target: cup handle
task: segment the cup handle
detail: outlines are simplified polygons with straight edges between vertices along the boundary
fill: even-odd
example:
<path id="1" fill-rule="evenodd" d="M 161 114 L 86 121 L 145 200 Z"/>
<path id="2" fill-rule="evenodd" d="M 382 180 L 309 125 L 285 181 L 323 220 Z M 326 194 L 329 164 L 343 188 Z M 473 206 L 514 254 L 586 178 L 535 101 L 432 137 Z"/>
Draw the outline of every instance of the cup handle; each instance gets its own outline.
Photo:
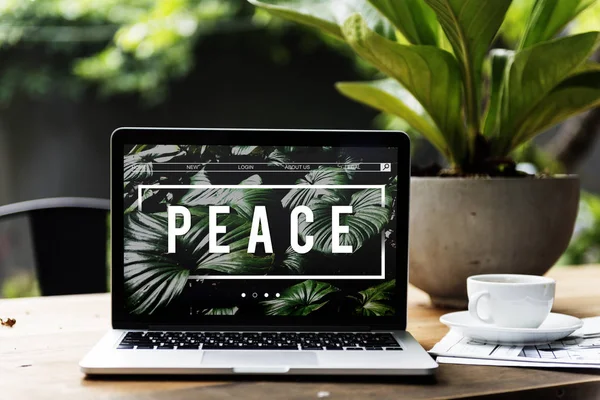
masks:
<path id="1" fill-rule="evenodd" d="M 489 316 L 485 318 L 481 317 L 478 312 L 478 304 L 480 299 L 485 296 L 489 299 L 490 295 L 488 291 L 480 291 L 470 296 L 468 307 L 469 312 L 472 317 L 483 322 L 488 324 L 493 323 L 493 317 Z"/>

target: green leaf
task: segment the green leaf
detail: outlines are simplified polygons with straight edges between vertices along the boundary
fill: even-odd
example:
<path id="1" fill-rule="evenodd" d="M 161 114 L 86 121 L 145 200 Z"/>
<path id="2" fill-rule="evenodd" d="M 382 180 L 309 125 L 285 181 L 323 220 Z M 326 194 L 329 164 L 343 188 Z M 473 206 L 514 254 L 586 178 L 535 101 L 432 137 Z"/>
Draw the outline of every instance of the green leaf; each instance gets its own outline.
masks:
<path id="1" fill-rule="evenodd" d="M 296 185 L 343 185 L 348 184 L 348 175 L 343 169 L 330 167 L 321 167 L 310 172 L 303 178 L 296 181 Z M 283 206 L 287 208 L 292 209 L 300 205 L 308 205 L 312 199 L 325 195 L 330 195 L 334 193 L 334 189 L 292 189 L 283 197 L 282 202 Z"/>
<path id="2" fill-rule="evenodd" d="M 387 75 L 399 81 L 405 89 L 409 91 L 426 110 L 444 136 L 448 149 L 442 153 L 451 155 L 451 161 L 460 162 L 466 155 L 466 142 L 463 136 L 463 126 L 461 114 L 461 95 L 460 72 L 455 59 L 450 53 L 431 46 L 403 45 L 388 40 L 370 30 L 360 15 L 355 14 L 344 23 L 343 30 L 346 40 L 360 56 Z"/>
<path id="3" fill-rule="evenodd" d="M 412 128 L 416 130 L 434 145 L 443 154 L 447 151 L 447 146 L 445 139 L 420 103 L 404 88 L 394 79 L 389 78 L 380 80 L 368 82 L 340 82 L 336 84 L 336 88 L 343 94 L 348 97 L 382 111 L 399 117 L 406 121 Z"/>
<path id="4" fill-rule="evenodd" d="M 504 85 L 507 80 L 506 78 L 507 66 L 513 61 L 515 52 L 510 50 L 500 49 L 495 49 L 490 52 L 491 75 L 490 80 L 490 98 L 489 105 L 484 118 L 484 130 L 483 132 L 485 136 L 490 136 L 498 133 L 502 101 L 504 90 Z"/>
<path id="5" fill-rule="evenodd" d="M 238 307 L 230 307 L 228 308 L 216 308 L 206 309 L 202 311 L 203 316 L 204 315 L 216 315 L 220 316 L 229 315 L 235 315 L 239 309 Z"/>
<path id="6" fill-rule="evenodd" d="M 233 146 L 231 150 L 231 154 L 234 155 L 238 156 L 249 155 L 255 151 L 256 149 L 257 151 L 258 146 Z"/>
<path id="7" fill-rule="evenodd" d="M 132 213 L 125 217 L 124 248 L 124 268 L 125 290 L 127 297 L 127 304 L 132 313 L 139 314 L 151 314 L 158 309 L 167 305 L 180 294 L 184 287 L 191 270 L 195 267 L 193 263 L 184 263 L 167 253 L 166 219 L 153 215 L 138 213 Z"/>
<path id="8" fill-rule="evenodd" d="M 536 0 L 526 25 L 524 34 L 519 44 L 519 49 L 527 48 L 531 46 L 551 39 L 565 28 L 565 26 L 584 10 L 596 2 L 596 0 Z"/>
<path id="9" fill-rule="evenodd" d="M 143 190 L 142 198 L 142 202 L 143 202 L 152 197 L 158 194 L 159 190 L 158 190 L 147 189 Z M 132 212 L 137 210 L 139 205 L 139 202 L 136 198 L 131 204 L 130 206 L 125 209 L 124 214 L 128 214 Z"/>
<path id="10" fill-rule="evenodd" d="M 465 99 L 465 111 L 469 135 L 472 139 L 480 132 L 479 121 L 480 116 L 479 107 L 481 95 L 480 90 L 483 61 L 503 21 L 512 0 L 425 0 L 434 10 L 443 29 L 451 44 L 460 66 L 463 79 Z"/>
<path id="11" fill-rule="evenodd" d="M 134 314 L 151 314 L 158 309 L 167 305 L 181 293 L 189 276 L 195 271 L 230 274 L 264 274 L 270 269 L 273 262 L 273 255 L 265 256 L 256 256 L 247 252 L 247 248 L 250 230 L 250 222 L 236 215 L 222 216 L 218 224 L 227 226 L 227 232 L 216 240 L 218 245 L 230 245 L 230 252 L 222 254 L 208 252 L 208 209 L 194 209 L 190 231 L 184 235 L 177 237 L 175 253 L 168 253 L 167 218 L 163 213 L 154 214 L 132 213 L 125 216 L 124 253 L 125 275 L 125 288 L 127 296 L 127 304 Z"/>
<path id="12" fill-rule="evenodd" d="M 225 225 L 227 229 L 226 233 L 217 238 L 217 245 L 229 245 L 229 253 L 209 253 L 208 248 L 208 209 L 206 215 L 197 220 L 192 219 L 192 227 L 182 240 L 190 242 L 191 257 L 196 260 L 196 272 L 204 272 L 208 273 L 215 272 L 230 275 L 250 275 L 265 274 L 271 269 L 274 259 L 274 254 L 262 256 L 257 256 L 247 251 L 248 247 L 251 223 L 246 219 L 233 214 L 228 215 L 219 221 L 219 225 Z"/>
<path id="13" fill-rule="evenodd" d="M 291 162 L 290 158 L 283 152 L 282 151 L 278 149 L 274 149 L 272 152 L 267 155 L 266 160 L 268 161 L 268 165 L 273 166 L 283 166 L 286 164 Z"/>
<path id="14" fill-rule="evenodd" d="M 251 221 L 253 216 L 254 208 L 258 205 L 272 205 L 276 203 L 273 190 L 268 188 L 262 189 L 244 189 L 243 185 L 258 185 L 262 184 L 262 180 L 259 175 L 253 175 L 240 183 L 240 188 L 225 189 L 221 188 L 207 189 L 198 189 L 192 188 L 179 200 L 179 204 L 189 207 L 217 205 L 228 205 L 233 209 L 241 216 Z M 192 177 L 192 182 L 200 182 L 197 184 L 207 184 L 208 179 L 204 173 L 200 171 Z"/>
<path id="15" fill-rule="evenodd" d="M 569 76 L 570 79 L 570 77 L 591 72 L 600 72 L 600 63 L 595 62 L 590 60 L 588 60 L 582 64 L 572 72 Z"/>
<path id="16" fill-rule="evenodd" d="M 391 39 L 395 39 L 394 29 L 386 19 L 382 16 L 378 10 L 365 0 L 330 0 L 326 1 L 318 0 L 248 0 L 251 4 L 264 9 L 273 15 L 319 29 L 344 41 L 340 26 L 347 17 L 353 13 L 360 13 L 365 19 L 370 28 L 383 35 Z"/>
<path id="17" fill-rule="evenodd" d="M 294 274 L 302 274 L 304 270 L 305 259 L 305 255 L 295 252 L 291 246 L 286 249 L 285 253 L 285 257 L 281 264 L 287 270 Z"/>
<path id="18" fill-rule="evenodd" d="M 326 297 L 330 294 L 339 291 L 339 289 L 327 283 L 308 280 L 292 286 L 284 290 L 279 298 L 260 302 L 266 307 L 265 315 L 298 316 L 305 316 L 319 309 L 327 303 Z"/>
<path id="19" fill-rule="evenodd" d="M 509 153 L 520 141 L 517 137 L 522 135 L 522 128 L 538 105 L 566 78 L 572 75 L 587 59 L 596 46 L 599 36 L 599 32 L 590 32 L 582 34 L 561 38 L 535 45 L 516 53 L 508 71 L 508 75 L 503 94 L 501 123 L 498 136 L 493 146 L 494 153 L 499 156 L 503 156 Z"/>
<path id="20" fill-rule="evenodd" d="M 396 309 L 389 302 L 393 295 L 396 288 L 396 281 L 394 278 L 393 280 L 384 282 L 381 284 L 360 291 L 357 296 L 347 296 L 349 297 L 357 302 L 358 304 L 354 310 L 354 314 L 369 317 L 381 317 L 387 315 L 393 315 L 396 313 Z"/>
<path id="21" fill-rule="evenodd" d="M 430 7 L 425 4 L 424 0 L 405 0 L 401 1 L 395 0 L 369 0 L 369 2 L 381 12 L 404 36 L 411 44 L 431 45 L 435 46 L 438 45 L 438 30 L 439 26 L 435 14 Z"/>
<path id="22" fill-rule="evenodd" d="M 600 70 L 578 74 L 571 77 L 563 82 L 542 100 L 528 115 L 516 132 L 511 146 L 515 147 L 531 139 L 535 136 L 560 123 L 575 115 L 600 106 Z"/>
<path id="23" fill-rule="evenodd" d="M 179 146 L 175 145 L 159 145 L 150 149 L 137 152 L 138 153 L 129 154 L 124 157 L 124 181 L 138 181 L 147 179 L 153 175 L 153 163 L 164 162 L 170 161 L 181 153 Z"/>
<path id="24" fill-rule="evenodd" d="M 307 223 L 303 214 L 299 215 L 299 233 L 303 240 L 310 235 L 314 237 L 313 249 L 328 254 L 332 254 L 332 226 L 331 219 L 333 206 L 346 205 L 352 206 L 353 214 L 340 214 L 340 225 L 345 225 L 349 227 L 349 232 L 340 235 L 340 245 L 351 245 L 354 253 L 361 247 L 366 240 L 381 233 L 388 222 L 390 217 L 390 209 L 382 205 L 382 193 L 380 189 L 363 189 L 351 195 L 349 202 L 346 195 L 347 191 L 340 190 L 334 195 L 329 195 L 313 199 L 308 206 L 313 211 L 314 219 L 312 223 Z M 388 200 L 384 198 L 384 204 L 388 204 Z"/>
<path id="25" fill-rule="evenodd" d="M 205 170 L 200 170 L 190 178 L 190 185 L 210 185 L 210 181 L 207 175 Z"/>
<path id="26" fill-rule="evenodd" d="M 387 316 L 395 314 L 395 308 L 387 302 L 392 298 L 396 283 L 395 279 L 358 292 L 358 296 L 348 296 L 355 300 L 358 304 L 354 310 L 355 314 L 363 316 Z"/>

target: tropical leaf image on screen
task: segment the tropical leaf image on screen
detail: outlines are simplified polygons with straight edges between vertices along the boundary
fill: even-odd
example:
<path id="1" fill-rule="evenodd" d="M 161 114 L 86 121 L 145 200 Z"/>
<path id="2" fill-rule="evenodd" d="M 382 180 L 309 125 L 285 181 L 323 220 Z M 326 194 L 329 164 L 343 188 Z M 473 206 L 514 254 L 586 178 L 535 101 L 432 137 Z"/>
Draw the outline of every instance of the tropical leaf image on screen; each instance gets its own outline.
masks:
<path id="1" fill-rule="evenodd" d="M 262 303 L 266 308 L 266 315 L 305 316 L 319 309 L 329 302 L 328 295 L 339 291 L 339 289 L 327 283 L 311 280 L 307 280 L 303 282 L 290 287 L 283 292 L 280 297 L 272 300 L 263 301 Z"/>
<path id="2" fill-rule="evenodd" d="M 224 273 L 247 274 L 266 273 L 272 265 L 273 256 L 256 256 L 247 252 L 250 225 L 247 220 L 234 214 L 222 217 L 220 224 L 228 226 L 228 232 L 217 239 L 217 245 L 229 245 L 230 253 L 208 253 L 208 209 L 196 208 L 194 212 L 192 227 L 187 234 L 177 237 L 176 253 L 168 253 L 167 244 L 167 219 L 164 214 L 129 213 L 125 218 L 125 289 L 128 296 L 128 305 L 132 312 L 137 314 L 152 313 L 159 308 L 167 305 L 181 293 L 190 274 Z"/>
<path id="3" fill-rule="evenodd" d="M 308 224 L 304 215 L 299 216 L 299 233 L 304 238 L 310 235 L 314 237 L 314 249 L 326 253 L 332 253 L 332 238 L 333 234 L 331 220 L 332 206 L 348 205 L 352 206 L 353 214 L 340 214 L 340 224 L 349 227 L 349 232 L 340 235 L 340 245 L 347 246 L 352 246 L 353 252 L 358 251 L 365 241 L 381 233 L 389 220 L 390 210 L 382 205 L 382 195 L 380 189 L 364 189 L 349 195 L 347 191 L 336 190 L 334 194 L 313 199 L 309 203 L 309 208 L 313 211 L 314 221 Z"/>
<path id="4" fill-rule="evenodd" d="M 304 265 L 308 257 L 302 254 L 297 253 L 289 246 L 285 253 L 285 257 L 281 263 L 283 267 L 293 274 L 301 274 L 304 269 Z"/>
<path id="5" fill-rule="evenodd" d="M 218 316 L 219 315 L 235 315 L 239 309 L 238 307 L 231 307 L 227 308 L 214 308 L 203 310 L 203 314 L 206 315 Z"/>
<path id="6" fill-rule="evenodd" d="M 384 232 L 387 238 L 396 226 L 391 216 L 396 192 L 394 177 L 360 173 L 344 165 L 359 166 L 363 159 L 360 149 L 295 146 L 244 146 L 136 145 L 124 149 L 125 216 L 125 293 L 130 313 L 147 315 L 177 311 L 181 301 L 191 301 L 196 314 L 209 316 L 246 315 L 298 316 L 313 314 L 326 315 L 332 311 L 349 315 L 379 316 L 393 314 L 393 284 L 357 280 L 328 282 L 326 278 L 302 280 L 302 276 L 363 275 L 379 275 L 381 268 L 381 237 Z M 268 290 L 269 294 L 280 293 L 279 297 L 253 302 L 248 298 L 222 296 L 217 288 L 226 287 L 237 293 L 245 292 L 249 280 L 215 279 L 217 275 L 295 275 L 299 280 L 271 280 L 277 286 Z M 176 238 L 176 253 L 168 253 L 167 208 L 171 205 L 183 206 L 189 210 L 191 217 L 190 231 Z M 266 207 L 273 252 L 259 243 L 254 253 L 247 253 L 254 213 L 258 205 Z M 308 253 L 298 253 L 291 247 L 291 210 L 298 206 L 308 206 L 313 212 L 314 222 L 308 224 L 300 213 L 297 242 L 302 246 L 309 235 L 314 237 L 314 246 Z M 217 224 L 227 229 L 217 235 L 217 245 L 229 245 L 229 253 L 209 253 L 209 206 L 230 206 L 230 214 L 219 214 Z M 339 224 L 349 227 L 350 233 L 340 233 L 340 245 L 352 245 L 353 253 L 332 253 L 332 206 L 352 206 L 352 213 L 339 215 Z M 235 185 L 235 188 L 176 188 L 182 185 Z M 258 166 L 262 171 L 231 171 L 234 164 Z M 365 189 L 360 185 L 386 186 L 383 199 L 381 188 Z M 334 187 L 303 189 L 304 185 L 325 185 Z M 277 185 L 298 185 L 298 189 L 276 188 Z M 355 188 L 335 188 L 340 185 L 355 185 Z M 286 170 L 288 163 L 301 167 Z M 198 167 L 186 170 L 184 164 Z M 152 186 L 138 190 L 138 185 Z M 271 170 L 285 170 L 275 174 Z"/>
<path id="7" fill-rule="evenodd" d="M 303 178 L 296 181 L 296 185 L 345 185 L 349 183 L 347 172 L 340 168 L 321 168 L 310 172 Z M 292 209 L 300 205 L 308 205 L 312 199 L 325 195 L 332 195 L 335 193 L 334 189 L 328 188 L 323 189 L 292 189 L 282 200 L 282 204 L 287 208 Z"/>
<path id="8" fill-rule="evenodd" d="M 395 289 L 396 280 L 391 280 L 378 285 L 358 292 L 358 295 L 348 296 L 354 300 L 357 304 L 354 310 L 357 315 L 370 316 L 377 316 L 394 315 L 395 309 L 389 302 Z"/>
<path id="9" fill-rule="evenodd" d="M 227 205 L 233 209 L 241 216 L 250 221 L 252 220 L 254 209 L 257 205 L 262 205 L 266 206 L 275 204 L 276 200 L 273 196 L 273 190 L 268 188 L 262 189 L 251 188 L 247 189 L 239 189 L 205 189 L 203 190 L 191 189 L 180 199 L 179 204 L 189 206 Z M 192 177 L 193 184 L 209 185 L 210 181 L 205 172 L 202 171 Z M 247 185 L 258 185 L 262 184 L 262 180 L 259 175 L 254 175 L 239 183 L 240 186 Z"/>
<path id="10" fill-rule="evenodd" d="M 214 146 L 174 145 L 136 145 L 126 150 L 124 157 L 124 190 L 125 214 L 135 211 L 138 205 L 137 198 L 137 185 L 142 184 L 146 185 L 167 184 L 203 184 L 199 181 L 193 182 L 194 173 L 193 171 L 176 174 L 164 172 L 163 165 L 170 163 L 199 162 L 212 162 L 227 156 L 230 152 L 230 146 Z M 173 195 L 170 191 L 146 189 L 143 194 L 143 199 L 145 203 L 153 202 L 157 204 L 170 204 Z"/>

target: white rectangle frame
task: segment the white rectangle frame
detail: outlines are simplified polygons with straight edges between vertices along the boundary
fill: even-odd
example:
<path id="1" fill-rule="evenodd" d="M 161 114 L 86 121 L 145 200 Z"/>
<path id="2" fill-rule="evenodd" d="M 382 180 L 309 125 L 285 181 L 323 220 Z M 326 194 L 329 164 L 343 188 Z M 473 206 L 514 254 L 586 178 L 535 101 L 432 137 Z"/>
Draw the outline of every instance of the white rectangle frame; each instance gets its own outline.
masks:
<path id="1" fill-rule="evenodd" d="M 377 189 L 381 190 L 381 206 L 385 208 L 385 185 L 138 185 L 138 211 L 142 213 L 143 193 L 144 189 L 250 189 L 351 189 Z M 339 280 L 364 279 L 385 279 L 385 232 L 381 232 L 381 273 L 378 275 L 190 275 L 187 280 L 226 280 L 230 279 L 243 280 L 287 280 L 310 279 Z"/>

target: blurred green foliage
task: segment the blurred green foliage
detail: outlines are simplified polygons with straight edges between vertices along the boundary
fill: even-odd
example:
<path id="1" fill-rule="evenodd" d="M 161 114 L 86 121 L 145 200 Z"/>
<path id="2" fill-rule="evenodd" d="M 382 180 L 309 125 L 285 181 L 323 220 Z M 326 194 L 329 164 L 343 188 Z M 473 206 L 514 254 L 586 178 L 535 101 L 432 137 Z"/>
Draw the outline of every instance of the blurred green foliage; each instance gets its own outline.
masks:
<path id="1" fill-rule="evenodd" d="M 26 272 L 22 272 L 11 277 L 5 280 L 0 289 L 0 297 L 7 298 L 30 297 L 40 296 L 41 294 L 36 276 Z"/>
<path id="2" fill-rule="evenodd" d="M 146 100 L 154 103 L 164 100 L 170 81 L 188 75 L 196 62 L 211 62 L 195 52 L 198 42 L 207 35 L 234 33 L 242 34 L 251 30 L 268 28 L 272 38 L 271 43 L 256 43 L 257 46 L 269 47 L 269 52 L 274 62 L 284 63 L 289 60 L 289 51 L 278 41 L 278 35 L 290 28 L 299 29 L 296 25 L 271 16 L 262 10 L 252 7 L 244 0 L 1 0 L 0 5 L 0 54 L 4 61 L 0 66 L 0 104 L 6 105 L 17 95 L 40 97 L 51 91 L 77 98 L 91 82 L 97 84 L 101 94 L 138 93 Z M 512 48 L 524 28 L 526 18 L 535 0 L 514 0 L 502 29 L 504 39 Z M 325 44 L 356 60 L 358 71 L 365 75 L 373 75 L 373 68 L 353 55 L 341 41 L 326 35 L 317 35 L 309 29 L 304 42 L 307 50 Z M 600 19 L 600 0 L 596 4 L 581 14 L 569 28 L 573 33 L 595 29 Z"/>
<path id="3" fill-rule="evenodd" d="M 517 45 L 525 29 L 527 19 L 531 11 L 536 0 L 513 0 L 512 4 L 508 11 L 501 29 L 502 38 L 508 47 L 513 48 Z M 579 14 L 566 28 L 571 34 L 575 34 L 597 30 L 600 23 L 600 1 L 596 0 L 589 0 L 591 6 Z M 571 0 L 559 0 L 568 2 Z"/>
<path id="4" fill-rule="evenodd" d="M 138 92 L 150 100 L 161 100 L 171 79 L 187 74 L 194 64 L 194 46 L 201 37 L 220 29 L 239 29 L 238 23 L 245 27 L 250 20 L 241 16 L 243 2 L 235 0 L 35 0 L 30 1 L 6 0 L 0 3 L 0 48 L 6 61 L 0 73 L 0 102 L 7 104 L 20 90 L 29 95 L 42 95 L 52 90 L 59 90 L 69 95 L 79 95 L 84 87 L 82 81 L 97 82 L 102 93 Z M 231 25 L 221 25 L 226 21 Z"/>
<path id="5" fill-rule="evenodd" d="M 587 193 L 582 193 L 579 211 L 573 237 L 568 248 L 559 261 L 560 265 L 574 265 L 592 263 L 600 263 L 600 197 Z"/>
<path id="6" fill-rule="evenodd" d="M 267 29 L 266 41 L 251 44 L 265 53 L 275 63 L 285 64 L 290 58 L 289 50 L 282 44 L 281 37 L 290 29 L 303 32 L 300 47 L 309 52 L 321 46 L 329 46 L 352 57 L 352 53 L 334 39 L 287 23 L 251 6 L 244 0 L 0 0 L 0 55 L 4 61 L 0 66 L 0 106 L 5 106 L 20 96 L 38 98 L 52 92 L 77 99 L 93 83 L 99 90 L 99 94 L 106 97 L 122 93 L 138 93 L 147 103 L 155 104 L 165 100 L 171 82 L 190 73 L 196 63 L 213 61 L 198 51 L 198 44 L 209 35 L 245 34 L 251 31 Z M 363 62 L 356 62 L 357 72 L 373 70 Z"/>

